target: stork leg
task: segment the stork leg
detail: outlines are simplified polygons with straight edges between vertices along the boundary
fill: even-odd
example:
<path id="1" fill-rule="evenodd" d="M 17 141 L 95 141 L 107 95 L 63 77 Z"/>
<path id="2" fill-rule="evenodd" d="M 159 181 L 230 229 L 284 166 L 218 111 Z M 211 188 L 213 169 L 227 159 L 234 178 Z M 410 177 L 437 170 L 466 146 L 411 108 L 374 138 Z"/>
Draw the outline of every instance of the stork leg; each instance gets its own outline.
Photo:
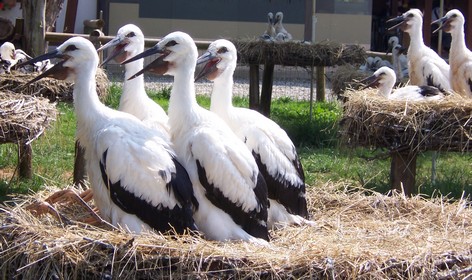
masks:
<path id="1" fill-rule="evenodd" d="M 65 224 L 70 224 L 70 220 L 60 213 L 49 203 L 44 201 L 39 201 L 41 202 L 36 202 L 32 204 L 27 206 L 26 209 L 27 210 L 31 212 L 36 216 L 40 216 L 48 213 L 55 217 L 56 219 Z"/>

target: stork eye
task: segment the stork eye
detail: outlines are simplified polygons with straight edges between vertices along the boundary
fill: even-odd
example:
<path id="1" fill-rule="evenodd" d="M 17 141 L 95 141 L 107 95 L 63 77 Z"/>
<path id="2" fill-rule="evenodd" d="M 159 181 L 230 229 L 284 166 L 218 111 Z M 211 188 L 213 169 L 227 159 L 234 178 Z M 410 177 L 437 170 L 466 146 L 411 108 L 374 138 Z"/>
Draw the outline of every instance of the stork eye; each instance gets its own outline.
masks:
<path id="1" fill-rule="evenodd" d="M 407 17 L 412 18 L 414 17 L 414 14 L 408 14 Z"/>
<path id="2" fill-rule="evenodd" d="M 129 38 L 134 37 L 137 35 L 133 32 L 131 32 L 127 34 L 126 37 Z"/>
<path id="3" fill-rule="evenodd" d="M 73 51 L 79 49 L 74 45 L 70 45 L 66 47 L 65 52 Z"/>
<path id="4" fill-rule="evenodd" d="M 450 17 L 455 18 L 459 15 L 455 14 L 451 14 L 453 15 Z"/>
<path id="5" fill-rule="evenodd" d="M 228 52 L 228 49 L 225 47 L 221 47 L 223 48 L 218 49 L 217 53 L 221 54 L 224 53 Z"/>
<path id="6" fill-rule="evenodd" d="M 170 41 L 164 46 L 169 47 L 176 45 L 178 43 L 174 40 Z"/>

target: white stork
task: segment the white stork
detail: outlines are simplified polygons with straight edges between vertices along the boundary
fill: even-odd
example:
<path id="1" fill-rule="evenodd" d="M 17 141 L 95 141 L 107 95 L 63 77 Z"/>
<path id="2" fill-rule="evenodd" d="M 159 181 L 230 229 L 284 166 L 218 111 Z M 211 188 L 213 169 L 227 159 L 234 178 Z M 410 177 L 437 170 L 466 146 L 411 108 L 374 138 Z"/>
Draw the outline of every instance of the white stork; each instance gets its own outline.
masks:
<path id="1" fill-rule="evenodd" d="M 410 34 L 410 43 L 407 56 L 408 60 L 408 69 L 411 84 L 419 86 L 427 85 L 436 87 L 442 90 L 450 90 L 451 88 L 449 80 L 449 65 L 433 50 L 425 45 L 423 41 L 422 27 L 423 23 L 423 15 L 419 9 L 412 9 L 395 18 L 386 21 L 398 23 L 388 29 L 391 30 L 398 27 L 405 32 Z"/>
<path id="2" fill-rule="evenodd" d="M 16 49 L 14 45 L 10 42 L 4 42 L 0 47 L 0 60 L 6 72 L 7 73 L 11 73 L 11 69 L 20 64 L 32 58 L 32 57 L 27 54 L 21 49 Z M 38 62 L 34 64 L 32 69 L 25 70 L 31 72 L 41 72 L 49 67 L 49 59 L 42 62 Z M 22 66 L 23 67 L 26 65 Z"/>
<path id="3" fill-rule="evenodd" d="M 408 62 L 407 57 L 403 54 L 406 50 L 406 48 L 403 48 L 401 44 L 397 44 L 392 48 L 392 52 L 393 62 L 392 66 L 397 76 L 401 79 L 405 78 L 403 77 L 408 77 Z"/>
<path id="4" fill-rule="evenodd" d="M 267 244 L 268 237 L 267 220 L 267 209 L 268 205 L 267 188 L 264 180 L 251 153 L 224 122 L 215 114 L 199 106 L 195 96 L 194 77 L 196 62 L 198 54 L 196 45 L 193 40 L 188 34 L 181 32 L 173 32 L 164 37 L 157 45 L 123 63 L 158 53 L 162 55 L 135 75 L 139 75 L 146 71 L 161 73 L 174 76 L 168 112 L 171 136 L 177 154 L 188 172 L 193 184 L 195 195 L 199 203 L 199 208 L 193 216 L 197 225 L 207 238 L 221 241 L 228 240 L 243 240 L 261 244 Z"/>
<path id="5" fill-rule="evenodd" d="M 129 77 L 143 68 L 143 59 L 140 59 L 125 65 L 125 79 L 123 85 L 123 91 L 120 100 L 119 110 L 125 112 L 132 114 L 142 121 L 151 128 L 159 129 L 168 135 L 168 116 L 161 106 L 148 97 L 145 90 L 144 83 L 144 79 L 143 75 L 130 80 Z M 102 64 L 106 63 L 113 59 L 119 63 L 144 51 L 144 36 L 139 27 L 133 24 L 128 24 L 118 29 L 117 36 L 96 51 L 101 51 L 105 49 L 112 48 L 112 50 Z"/>
<path id="6" fill-rule="evenodd" d="M 268 22 L 267 27 L 264 33 L 260 37 L 260 39 L 268 41 L 270 41 L 274 40 L 276 34 L 275 33 L 273 13 L 271 12 L 269 12 L 267 16 L 268 20 Z"/>
<path id="7" fill-rule="evenodd" d="M 292 40 L 292 35 L 284 28 L 283 23 L 283 13 L 281 12 L 277 12 L 275 16 L 274 26 L 275 30 L 275 40 L 278 41 L 288 41 Z"/>
<path id="8" fill-rule="evenodd" d="M 255 158 L 260 171 L 263 175 L 267 185 L 270 202 L 268 221 L 270 227 L 280 224 L 315 224 L 305 219 L 309 216 L 306 203 L 304 173 L 294 145 L 284 130 L 274 122 L 256 111 L 245 108 L 237 108 L 232 105 L 233 74 L 237 63 L 237 51 L 234 45 L 230 41 L 222 39 L 212 42 L 207 51 L 197 60 L 197 64 L 206 63 L 195 80 L 206 77 L 214 82 L 211 98 L 211 105 L 210 110 L 222 118 L 239 138 L 244 142 Z"/>
<path id="9" fill-rule="evenodd" d="M 360 82 L 367 85 L 363 88 L 370 87 L 378 87 L 378 94 L 390 100 L 415 101 L 439 100 L 445 97 L 443 94 L 438 88 L 430 86 L 415 86 L 411 85 L 393 89 L 396 79 L 395 72 L 391 68 L 387 67 L 381 67 L 371 76 L 364 79 Z"/>
<path id="10" fill-rule="evenodd" d="M 452 40 L 449 55 L 450 73 L 450 77 L 452 88 L 454 91 L 462 95 L 472 98 L 472 53 L 466 46 L 464 35 L 464 25 L 465 21 L 464 17 L 460 11 L 456 9 L 454 9 L 447 12 L 445 16 L 432 23 L 433 24 L 440 23 L 442 24 L 435 32 L 442 28 L 445 32 L 450 33 Z"/>
<path id="11" fill-rule="evenodd" d="M 145 229 L 152 229 L 163 232 L 174 230 L 178 233 L 196 229 L 192 214 L 193 210 L 198 207 L 188 175 L 183 167 L 179 162 L 170 144 L 160 132 L 149 129 L 134 116 L 108 108 L 100 102 L 96 91 L 95 76 L 99 60 L 96 50 L 89 40 L 79 37 L 75 37 L 68 40 L 51 52 L 40 56 L 27 62 L 32 63 L 51 58 L 59 58 L 63 60 L 34 79 L 30 83 L 45 77 L 52 77 L 74 81 L 73 99 L 77 120 L 77 138 L 85 149 L 86 165 L 96 204 L 103 218 L 116 226 L 121 226 L 132 232 L 138 233 Z"/>

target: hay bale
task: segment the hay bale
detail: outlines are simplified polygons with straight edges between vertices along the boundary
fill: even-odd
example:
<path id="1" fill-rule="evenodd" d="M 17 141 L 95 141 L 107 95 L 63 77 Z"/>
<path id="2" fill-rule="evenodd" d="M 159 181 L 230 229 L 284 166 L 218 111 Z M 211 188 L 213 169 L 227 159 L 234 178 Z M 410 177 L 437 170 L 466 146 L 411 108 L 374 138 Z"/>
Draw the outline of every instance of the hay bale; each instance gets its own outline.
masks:
<path id="1" fill-rule="evenodd" d="M 72 96 L 73 88 L 73 84 L 70 82 L 62 81 L 51 78 L 45 78 L 38 82 L 31 84 L 26 87 L 22 87 L 28 82 L 37 76 L 39 73 L 24 73 L 17 71 L 12 71 L 12 74 L 2 74 L 0 77 L 0 91 L 9 91 L 16 92 L 21 91 L 22 94 L 33 96 L 38 96 L 47 98 L 52 102 L 62 101 L 65 102 L 72 102 L 73 98 Z M 109 89 L 109 81 L 106 73 L 102 68 L 98 68 L 96 77 L 97 81 L 97 92 L 101 100 L 105 100 Z"/>
<path id="2" fill-rule="evenodd" d="M 344 105 L 344 113 L 341 123 L 341 131 L 343 142 L 353 146 L 375 147 L 386 148 L 392 151 L 409 151 L 416 152 L 428 150 L 466 152 L 472 151 L 472 99 L 464 98 L 457 94 L 450 94 L 442 101 L 416 102 L 396 101 L 388 100 L 378 95 L 376 90 L 369 89 L 361 91 L 348 91 L 345 95 L 348 101 Z"/>
<path id="3" fill-rule="evenodd" d="M 57 111 L 54 104 L 50 103 L 48 99 L 20 94 L 9 91 L 4 91 L 3 88 L 0 92 L 0 144 L 9 143 L 24 143 L 28 144 L 32 141 L 40 136 L 50 125 L 56 118 Z"/>
<path id="4" fill-rule="evenodd" d="M 340 183 L 308 188 L 309 209 L 318 225 L 314 227 L 288 227 L 270 232 L 272 237 L 269 248 L 241 242 L 216 242 L 189 235 L 171 237 L 153 233 L 134 235 L 118 230 L 110 231 L 78 223 L 64 226 L 49 216 L 35 217 L 25 210 L 25 206 L 37 199 L 43 199 L 56 189 L 49 189 L 33 196 L 18 199 L 3 207 L 0 214 L 0 259 L 2 274 L 9 278 L 34 278 L 85 279 L 107 279 L 216 278 L 285 279 L 289 278 L 372 279 L 403 278 L 438 278 L 454 275 L 458 277 L 465 276 L 472 263 L 471 247 L 472 211 L 465 200 L 451 201 L 444 199 L 425 199 L 418 196 L 409 198 L 399 195 L 387 196 L 362 189 L 354 190 Z"/>
<path id="5" fill-rule="evenodd" d="M 360 45 L 345 45 L 330 41 L 325 41 L 314 44 L 294 41 L 282 42 L 268 42 L 257 39 L 252 40 L 232 40 L 238 51 L 238 58 L 240 63 L 251 64 L 263 64 L 268 60 L 275 64 L 287 66 L 299 66 L 303 67 L 312 66 L 331 66 L 344 64 L 348 63 L 352 64 L 361 63 L 365 60 L 366 54 L 365 50 Z"/>

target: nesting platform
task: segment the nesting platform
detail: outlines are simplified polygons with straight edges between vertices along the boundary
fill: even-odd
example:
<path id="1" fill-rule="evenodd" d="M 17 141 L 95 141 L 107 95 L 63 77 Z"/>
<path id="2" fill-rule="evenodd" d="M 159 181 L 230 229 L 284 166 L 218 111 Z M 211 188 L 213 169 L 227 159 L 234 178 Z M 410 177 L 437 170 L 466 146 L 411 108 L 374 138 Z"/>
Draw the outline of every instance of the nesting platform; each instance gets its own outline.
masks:
<path id="1" fill-rule="evenodd" d="M 258 110 L 266 116 L 270 115 L 270 106 L 272 90 L 274 65 L 305 67 L 312 69 L 316 68 L 317 76 L 317 94 L 322 92 L 324 97 L 324 67 L 346 64 L 360 64 L 364 62 L 366 57 L 366 52 L 360 45 L 345 45 L 330 41 L 326 41 L 314 44 L 294 41 L 283 42 L 265 41 L 258 39 L 233 41 L 238 51 L 238 59 L 239 63 L 250 65 L 249 107 Z M 261 93 L 259 99 L 259 65 L 264 65 Z"/>
<path id="2" fill-rule="evenodd" d="M 0 208 L 0 274 L 7 278 L 32 279 L 38 278 L 79 279 L 319 279 L 458 279 L 466 276 L 472 269 L 472 223 L 472 211 L 465 200 L 452 202 L 440 199 L 425 199 L 418 196 L 410 198 L 400 195 L 388 196 L 362 189 L 353 189 L 341 184 L 330 184 L 307 188 L 308 209 L 317 225 L 313 227 L 287 227 L 270 231 L 270 245 L 266 247 L 242 242 L 220 242 L 208 241 L 197 235 L 187 235 L 174 237 L 151 233 L 134 235 L 121 230 L 112 230 L 94 227 L 80 223 L 62 224 L 48 215 L 35 217 L 24 208 L 35 200 L 43 200 L 56 189 L 49 189 L 30 197 L 21 198 Z M 58 210 L 72 220 L 84 212 L 67 203 L 56 206 Z"/>
<path id="3" fill-rule="evenodd" d="M 472 100 L 464 98 L 456 94 L 449 95 L 442 101 L 427 101 L 413 102 L 388 100 L 378 95 L 376 90 L 365 90 L 363 91 L 346 91 L 345 96 L 344 113 L 341 123 L 341 132 L 344 142 L 349 145 L 354 146 L 385 148 L 389 150 L 393 158 L 392 163 L 392 172 L 398 172 L 398 174 L 392 174 L 392 188 L 401 189 L 401 184 L 405 190 L 414 190 L 414 181 L 416 156 L 419 152 L 428 151 L 449 151 L 465 153 L 472 151 Z"/>

